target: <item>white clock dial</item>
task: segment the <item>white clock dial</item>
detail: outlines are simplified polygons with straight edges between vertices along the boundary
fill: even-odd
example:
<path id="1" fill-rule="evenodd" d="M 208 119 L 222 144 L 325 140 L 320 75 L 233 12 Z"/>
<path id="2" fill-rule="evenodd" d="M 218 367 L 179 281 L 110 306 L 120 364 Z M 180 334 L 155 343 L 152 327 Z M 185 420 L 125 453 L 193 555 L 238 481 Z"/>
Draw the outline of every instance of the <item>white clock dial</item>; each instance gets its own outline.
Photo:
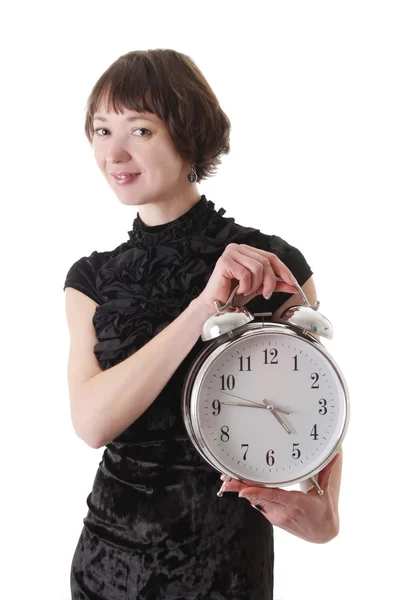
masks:
<path id="1" fill-rule="evenodd" d="M 317 469 L 334 451 L 345 425 L 347 404 L 337 366 L 312 343 L 298 336 L 287 333 L 263 333 L 256 335 L 243 337 L 231 343 L 209 363 L 197 391 L 197 408 L 196 421 L 204 445 L 221 465 L 221 471 L 236 473 L 241 479 L 278 485 L 283 484 L 289 485 L 292 481 L 306 476 Z"/>

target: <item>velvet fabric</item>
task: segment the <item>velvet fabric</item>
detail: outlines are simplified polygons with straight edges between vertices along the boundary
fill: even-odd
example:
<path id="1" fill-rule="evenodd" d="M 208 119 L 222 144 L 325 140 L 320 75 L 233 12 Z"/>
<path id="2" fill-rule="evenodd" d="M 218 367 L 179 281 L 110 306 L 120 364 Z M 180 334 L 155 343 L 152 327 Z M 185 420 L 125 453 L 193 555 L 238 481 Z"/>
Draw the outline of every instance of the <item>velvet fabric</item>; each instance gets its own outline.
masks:
<path id="1" fill-rule="evenodd" d="M 245 500 L 227 492 L 221 499 L 216 494 L 221 484 L 220 475 L 197 452 L 187 435 L 181 411 L 181 397 L 184 378 L 193 360 L 204 344 L 200 338 L 172 376 L 160 394 L 140 417 L 106 446 L 87 499 L 88 510 L 71 563 L 71 593 L 74 600 L 272 600 L 274 556 L 272 524 Z M 204 289 L 217 261 L 229 243 L 246 244 L 275 253 L 291 270 L 301 286 L 313 274 L 301 252 L 278 236 L 265 234 L 257 229 L 237 224 L 234 218 L 224 217 L 225 209 L 215 210 L 215 205 L 203 195 L 193 207 L 175 221 L 157 226 L 146 226 L 137 212 L 128 240 L 112 251 L 94 252 L 77 260 L 68 271 L 64 287 L 71 286 L 84 293 L 98 304 L 92 320 L 98 340 L 93 349 L 101 369 L 109 369 L 130 356 L 172 322 Z M 291 295 L 277 291 L 268 301 L 259 295 L 246 305 L 251 312 L 274 311 Z"/>

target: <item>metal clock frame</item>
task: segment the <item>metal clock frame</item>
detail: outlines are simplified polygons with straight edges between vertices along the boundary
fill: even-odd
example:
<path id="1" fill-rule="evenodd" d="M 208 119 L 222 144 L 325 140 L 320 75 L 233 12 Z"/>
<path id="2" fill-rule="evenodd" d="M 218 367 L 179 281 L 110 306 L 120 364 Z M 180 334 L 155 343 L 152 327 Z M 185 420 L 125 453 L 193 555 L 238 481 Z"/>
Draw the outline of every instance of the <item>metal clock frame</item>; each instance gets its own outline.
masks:
<path id="1" fill-rule="evenodd" d="M 310 478 L 319 495 L 323 493 L 314 477 L 322 469 L 331 461 L 346 434 L 349 422 L 350 411 L 349 394 L 346 382 L 337 364 L 322 343 L 306 330 L 301 330 L 292 325 L 273 322 L 258 321 L 245 324 L 210 341 L 202 350 L 194 361 L 185 379 L 182 394 L 182 412 L 188 434 L 195 447 L 204 459 L 217 471 L 223 473 L 226 479 L 232 478 L 248 485 L 269 488 L 290 486 Z M 197 411 L 199 403 L 198 398 L 199 390 L 205 376 L 214 360 L 228 348 L 240 339 L 245 340 L 248 336 L 253 338 L 266 333 L 278 333 L 302 339 L 317 349 L 332 366 L 338 378 L 343 390 L 345 399 L 344 414 L 340 435 L 331 452 L 319 466 L 302 477 L 282 482 L 265 484 L 248 479 L 243 479 L 220 462 L 209 449 L 204 439 L 199 423 Z M 256 316 L 270 313 L 255 313 Z"/>

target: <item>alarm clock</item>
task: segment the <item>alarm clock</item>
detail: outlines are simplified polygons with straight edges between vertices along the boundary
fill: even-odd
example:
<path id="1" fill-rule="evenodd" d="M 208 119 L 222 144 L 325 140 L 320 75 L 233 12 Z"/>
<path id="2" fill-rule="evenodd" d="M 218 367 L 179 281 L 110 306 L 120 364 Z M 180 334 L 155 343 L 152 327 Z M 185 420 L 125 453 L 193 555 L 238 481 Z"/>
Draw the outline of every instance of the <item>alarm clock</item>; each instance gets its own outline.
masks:
<path id="1" fill-rule="evenodd" d="M 329 463 L 342 443 L 348 427 L 350 410 L 348 388 L 338 365 L 315 335 L 333 339 L 333 328 L 328 319 L 318 312 L 319 302 L 310 305 L 301 287 L 297 283 L 296 287 L 304 303 L 287 308 L 277 322 L 255 320 L 256 316 L 267 317 L 273 313 L 252 313 L 244 306 L 233 306 L 232 301 L 239 285 L 235 287 L 225 305 L 215 301 L 216 313 L 204 324 L 201 335 L 205 345 L 192 363 L 186 375 L 182 392 L 182 412 L 186 429 L 192 443 L 203 458 L 216 470 L 221 473 L 224 481 L 235 479 L 249 486 L 268 487 L 286 487 L 310 479 L 318 494 L 324 494 L 314 476 Z"/>

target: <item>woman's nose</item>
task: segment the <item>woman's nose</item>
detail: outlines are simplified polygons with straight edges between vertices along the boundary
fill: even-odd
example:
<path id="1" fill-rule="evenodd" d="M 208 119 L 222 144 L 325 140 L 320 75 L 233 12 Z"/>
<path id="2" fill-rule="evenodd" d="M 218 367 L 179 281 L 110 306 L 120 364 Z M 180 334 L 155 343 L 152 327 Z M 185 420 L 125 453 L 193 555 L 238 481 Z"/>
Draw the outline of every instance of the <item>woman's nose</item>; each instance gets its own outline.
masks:
<path id="1" fill-rule="evenodd" d="M 107 163 L 113 163 L 132 159 L 130 153 L 122 145 L 118 145 L 114 144 L 113 146 L 109 148 L 106 154 L 106 159 Z"/>
<path id="2" fill-rule="evenodd" d="M 131 156 L 126 143 L 123 139 L 116 136 L 113 140 L 109 140 L 109 144 L 106 150 L 106 158 L 107 162 L 112 163 L 122 161 L 130 160 Z"/>

